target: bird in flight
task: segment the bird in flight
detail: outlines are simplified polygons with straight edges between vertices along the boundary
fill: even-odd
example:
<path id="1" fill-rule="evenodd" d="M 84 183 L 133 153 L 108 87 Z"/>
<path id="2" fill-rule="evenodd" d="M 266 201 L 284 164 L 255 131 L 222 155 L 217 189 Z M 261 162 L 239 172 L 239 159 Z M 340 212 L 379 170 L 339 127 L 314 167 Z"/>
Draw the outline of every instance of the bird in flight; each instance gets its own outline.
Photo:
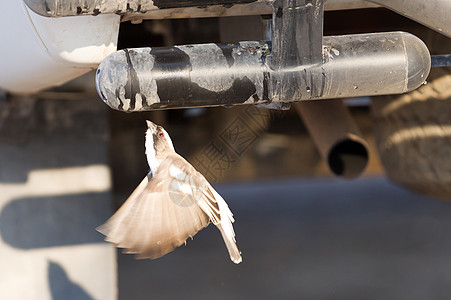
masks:
<path id="1" fill-rule="evenodd" d="M 148 174 L 114 215 L 104 224 L 96 229 L 106 236 L 106 241 L 113 243 L 120 248 L 124 248 L 124 253 L 136 254 L 137 258 L 158 258 L 172 251 L 177 247 L 185 243 L 188 237 L 192 237 L 201 229 L 213 223 L 220 231 L 232 261 L 237 264 L 242 261 L 241 253 L 237 247 L 233 225 L 234 220 L 233 215 L 224 199 L 219 195 L 202 174 L 196 171 L 194 167 L 181 156 L 175 152 L 171 139 L 164 128 L 146 120 L 148 128 L 146 132 L 145 152 L 150 169 Z"/>

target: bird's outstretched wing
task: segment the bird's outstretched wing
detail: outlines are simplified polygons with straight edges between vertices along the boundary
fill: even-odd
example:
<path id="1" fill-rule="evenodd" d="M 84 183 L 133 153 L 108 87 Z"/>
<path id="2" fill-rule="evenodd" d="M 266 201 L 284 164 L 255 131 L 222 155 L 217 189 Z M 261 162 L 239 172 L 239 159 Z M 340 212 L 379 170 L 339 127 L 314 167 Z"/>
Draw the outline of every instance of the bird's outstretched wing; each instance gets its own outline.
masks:
<path id="1" fill-rule="evenodd" d="M 97 230 L 106 236 L 106 240 L 115 244 L 121 248 L 125 248 L 125 253 L 136 253 L 138 258 L 158 258 L 170 252 L 184 243 L 188 237 L 192 237 L 200 230 L 208 225 L 210 221 L 217 225 L 222 234 L 232 260 L 236 263 L 241 262 L 241 256 L 236 244 L 232 225 L 233 219 L 232 213 L 223 199 L 211 186 L 202 175 L 198 172 L 178 154 L 174 153 L 168 156 L 160 165 L 154 177 L 150 180 L 146 177 L 121 207 L 104 225 L 100 226 Z"/>

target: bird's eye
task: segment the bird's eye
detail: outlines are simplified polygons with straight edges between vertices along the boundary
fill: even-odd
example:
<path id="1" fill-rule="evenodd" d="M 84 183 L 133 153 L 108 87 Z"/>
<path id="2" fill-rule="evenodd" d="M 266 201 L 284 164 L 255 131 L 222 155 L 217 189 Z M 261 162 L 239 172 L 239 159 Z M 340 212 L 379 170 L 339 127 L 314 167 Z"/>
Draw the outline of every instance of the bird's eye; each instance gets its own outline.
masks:
<path id="1" fill-rule="evenodd" d="M 163 137 L 164 135 L 161 131 L 159 134 L 160 137 Z"/>

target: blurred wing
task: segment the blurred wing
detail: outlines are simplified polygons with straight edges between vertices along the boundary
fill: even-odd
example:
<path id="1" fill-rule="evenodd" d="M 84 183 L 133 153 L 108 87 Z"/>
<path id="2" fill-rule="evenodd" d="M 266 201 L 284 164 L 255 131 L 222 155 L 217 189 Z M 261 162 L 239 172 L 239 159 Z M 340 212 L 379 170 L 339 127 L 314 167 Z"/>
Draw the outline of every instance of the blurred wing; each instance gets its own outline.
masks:
<path id="1" fill-rule="evenodd" d="M 201 229 L 205 227 L 212 221 L 220 230 L 230 254 L 232 260 L 236 263 L 241 262 L 241 256 L 236 244 L 232 225 L 233 219 L 232 213 L 223 199 L 211 186 L 202 175 L 180 156 L 174 153 L 167 157 L 160 165 L 154 177 L 150 181 L 146 177 L 122 206 L 104 225 L 100 226 L 97 230 L 107 236 L 106 240 L 113 243 L 122 248 L 127 248 L 124 252 L 138 254 L 137 258 L 158 258 L 170 252 L 185 242 L 188 237 L 192 237 Z"/>
<path id="2" fill-rule="evenodd" d="M 149 181 L 146 177 L 121 207 L 104 225 L 100 226 L 97 230 L 106 236 L 106 240 L 115 244 L 121 248 L 125 248 L 125 253 L 136 253 L 138 258 L 158 258 L 170 252 L 185 242 L 188 237 L 192 237 L 201 229 L 207 226 L 210 222 L 209 218 L 196 203 L 193 195 L 198 192 L 194 190 L 187 194 L 187 184 L 179 184 L 180 181 L 169 176 L 167 167 L 161 165 L 155 177 Z"/>

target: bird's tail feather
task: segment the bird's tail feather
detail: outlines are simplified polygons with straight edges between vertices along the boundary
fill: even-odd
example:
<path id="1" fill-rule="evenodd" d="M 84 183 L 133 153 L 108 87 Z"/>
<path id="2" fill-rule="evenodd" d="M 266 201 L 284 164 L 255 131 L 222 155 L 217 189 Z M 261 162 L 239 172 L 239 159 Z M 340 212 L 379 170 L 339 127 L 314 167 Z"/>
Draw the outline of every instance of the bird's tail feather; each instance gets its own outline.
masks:
<path id="1" fill-rule="evenodd" d="M 222 236 L 229 253 L 231 260 L 236 264 L 238 264 L 242 262 L 242 258 L 241 253 L 238 248 L 235 240 L 233 236 L 231 236 L 225 232 L 223 227 L 222 224 L 218 224 L 217 226 Z"/>
<path id="2" fill-rule="evenodd" d="M 234 263 L 239 264 L 242 260 L 241 252 L 239 250 L 235 238 L 235 234 L 232 223 L 235 221 L 232 213 L 230 209 L 224 199 L 218 194 L 214 188 L 213 189 L 210 184 L 210 189 L 213 195 L 217 202 L 221 216 L 220 222 L 216 224 L 222 235 L 224 241 L 229 253 L 231 259 Z"/>

